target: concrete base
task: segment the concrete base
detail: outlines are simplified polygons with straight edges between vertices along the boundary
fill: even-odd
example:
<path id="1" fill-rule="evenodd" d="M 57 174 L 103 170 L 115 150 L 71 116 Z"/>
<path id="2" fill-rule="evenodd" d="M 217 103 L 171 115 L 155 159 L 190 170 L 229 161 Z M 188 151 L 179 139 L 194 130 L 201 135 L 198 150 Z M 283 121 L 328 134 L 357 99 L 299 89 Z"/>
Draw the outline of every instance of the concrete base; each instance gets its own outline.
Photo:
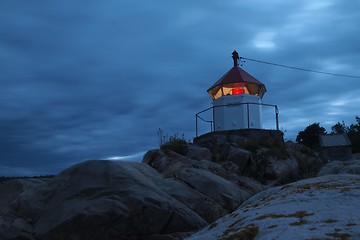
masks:
<path id="1" fill-rule="evenodd" d="M 193 139 L 194 144 L 203 145 L 201 144 L 205 142 L 212 141 L 210 142 L 217 141 L 215 142 L 224 141 L 230 143 L 239 143 L 244 142 L 244 138 L 246 141 L 250 141 L 259 145 L 264 146 L 280 146 L 284 144 L 283 134 L 281 131 L 277 130 L 253 129 L 239 129 L 241 130 L 236 130 L 218 131 L 210 132 L 200 136 Z"/>

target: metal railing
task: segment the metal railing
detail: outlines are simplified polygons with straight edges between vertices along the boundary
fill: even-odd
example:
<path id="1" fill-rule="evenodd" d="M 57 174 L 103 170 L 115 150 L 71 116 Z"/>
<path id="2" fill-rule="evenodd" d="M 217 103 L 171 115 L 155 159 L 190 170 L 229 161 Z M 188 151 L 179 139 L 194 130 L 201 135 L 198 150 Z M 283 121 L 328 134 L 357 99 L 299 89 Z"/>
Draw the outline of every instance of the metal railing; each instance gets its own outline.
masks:
<path id="1" fill-rule="evenodd" d="M 276 130 L 279 130 L 279 118 L 278 120 L 279 111 L 277 105 L 268 104 L 260 103 L 254 103 L 249 102 L 245 103 L 236 103 L 213 106 L 201 111 L 196 114 L 196 137 L 198 137 L 198 128 L 199 120 L 210 124 L 210 130 L 212 133 L 215 129 L 214 114 L 214 109 L 220 107 L 225 107 L 241 105 L 246 105 L 247 109 L 247 128 L 250 128 L 250 112 L 249 105 L 259 105 L 267 107 L 274 107 L 275 115 L 276 126 Z M 209 121 L 205 119 L 200 115 L 210 110 L 212 109 L 212 117 Z"/>

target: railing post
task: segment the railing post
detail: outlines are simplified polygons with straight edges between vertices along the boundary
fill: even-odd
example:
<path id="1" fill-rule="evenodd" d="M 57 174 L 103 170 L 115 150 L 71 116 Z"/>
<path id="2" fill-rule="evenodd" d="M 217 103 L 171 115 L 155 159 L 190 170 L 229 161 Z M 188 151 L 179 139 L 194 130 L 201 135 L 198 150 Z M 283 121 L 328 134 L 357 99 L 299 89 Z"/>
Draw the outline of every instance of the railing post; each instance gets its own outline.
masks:
<path id="1" fill-rule="evenodd" d="M 196 137 L 198 137 L 199 133 L 199 128 L 198 123 L 199 125 L 199 119 L 205 122 L 210 123 L 211 132 L 215 131 L 216 127 L 216 121 L 215 116 L 216 118 L 215 111 L 215 107 L 225 107 L 229 105 L 220 105 L 218 106 L 213 106 L 206 109 L 197 113 L 196 116 Z M 276 130 L 279 130 L 279 111 L 277 105 L 268 104 L 256 103 L 252 103 L 246 102 L 248 103 L 240 103 L 235 105 L 237 105 L 244 106 L 242 105 L 246 104 L 247 110 L 247 126 L 249 130 L 250 128 L 250 108 L 249 104 L 265 106 L 270 107 L 274 107 L 276 116 Z M 209 110 L 212 109 L 212 120 L 213 121 L 204 119 L 199 115 Z"/>
<path id="2" fill-rule="evenodd" d="M 196 137 L 198 137 L 198 114 L 196 114 Z"/>
<path id="3" fill-rule="evenodd" d="M 250 128 L 250 118 L 249 107 L 249 103 L 245 103 L 247 104 L 247 115 L 248 129 Z"/>
<path id="4" fill-rule="evenodd" d="M 212 106 L 213 116 L 213 123 L 211 125 L 211 132 L 215 131 L 215 114 L 214 110 L 215 106 Z"/>
<path id="5" fill-rule="evenodd" d="M 276 120 L 276 130 L 279 130 L 279 126 L 278 117 L 279 112 L 277 106 L 275 105 Z"/>

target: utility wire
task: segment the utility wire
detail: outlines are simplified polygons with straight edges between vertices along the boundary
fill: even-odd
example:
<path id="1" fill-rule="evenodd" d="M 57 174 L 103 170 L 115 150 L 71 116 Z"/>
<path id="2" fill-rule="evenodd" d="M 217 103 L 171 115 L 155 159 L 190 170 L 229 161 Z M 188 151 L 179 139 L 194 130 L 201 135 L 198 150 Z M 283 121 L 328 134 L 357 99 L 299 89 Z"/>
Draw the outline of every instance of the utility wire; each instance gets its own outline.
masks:
<path id="1" fill-rule="evenodd" d="M 247 60 L 260 63 L 277 66 L 286 68 L 298 70 L 310 72 L 316 73 L 329 75 L 342 77 L 353 78 L 360 78 L 360 76 L 347 75 L 341 74 L 332 73 L 320 71 L 307 69 L 303 68 L 296 67 L 290 66 L 274 63 L 258 60 L 242 57 L 240 57 L 240 62 L 243 58 L 243 60 Z"/>

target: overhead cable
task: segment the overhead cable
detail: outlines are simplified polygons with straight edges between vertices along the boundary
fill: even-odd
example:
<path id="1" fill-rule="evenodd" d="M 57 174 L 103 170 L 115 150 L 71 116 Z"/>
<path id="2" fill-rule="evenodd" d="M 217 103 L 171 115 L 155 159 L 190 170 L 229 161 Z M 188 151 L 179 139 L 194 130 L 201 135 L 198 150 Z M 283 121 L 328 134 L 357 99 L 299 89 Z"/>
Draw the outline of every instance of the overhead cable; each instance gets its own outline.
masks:
<path id="1" fill-rule="evenodd" d="M 321 74 L 331 75 L 334 76 L 352 78 L 360 78 L 360 76 L 349 75 L 332 73 L 328 72 L 313 70 L 302 68 L 290 66 L 274 63 L 258 60 L 252 59 L 250 58 L 240 57 L 240 61 L 243 60 L 247 60 L 260 63 L 277 66 L 286 68 L 298 70 L 303 71 L 311 72 Z"/>

